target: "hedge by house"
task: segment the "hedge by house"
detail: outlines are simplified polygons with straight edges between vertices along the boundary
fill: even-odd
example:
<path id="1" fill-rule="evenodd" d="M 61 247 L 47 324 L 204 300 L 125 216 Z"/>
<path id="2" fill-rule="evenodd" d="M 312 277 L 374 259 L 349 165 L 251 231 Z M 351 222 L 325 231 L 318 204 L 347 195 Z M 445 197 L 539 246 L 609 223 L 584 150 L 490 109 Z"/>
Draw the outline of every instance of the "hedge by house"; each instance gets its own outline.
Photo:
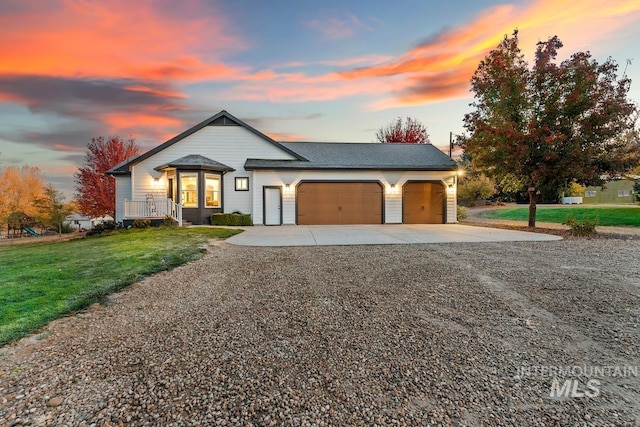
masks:
<path id="1" fill-rule="evenodd" d="M 244 226 L 249 226 L 253 225 L 252 220 L 250 214 L 234 213 L 214 213 L 211 217 L 211 224 L 214 225 Z"/>

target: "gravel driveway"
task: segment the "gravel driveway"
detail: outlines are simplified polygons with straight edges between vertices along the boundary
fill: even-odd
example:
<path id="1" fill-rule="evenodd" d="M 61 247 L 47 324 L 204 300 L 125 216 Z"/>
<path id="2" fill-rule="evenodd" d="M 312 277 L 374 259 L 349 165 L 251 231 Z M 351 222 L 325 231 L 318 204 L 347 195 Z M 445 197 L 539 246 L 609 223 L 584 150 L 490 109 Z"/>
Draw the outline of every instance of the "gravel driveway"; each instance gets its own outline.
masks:
<path id="1" fill-rule="evenodd" d="M 339 425 L 638 425 L 640 421 L 640 291 L 640 241 L 620 239 L 569 239 L 555 242 L 471 243 L 425 245 L 257 248 L 215 244 L 203 259 L 144 281 L 81 314 L 52 323 L 46 332 L 0 350 L 0 425 L 234 425 Z"/>

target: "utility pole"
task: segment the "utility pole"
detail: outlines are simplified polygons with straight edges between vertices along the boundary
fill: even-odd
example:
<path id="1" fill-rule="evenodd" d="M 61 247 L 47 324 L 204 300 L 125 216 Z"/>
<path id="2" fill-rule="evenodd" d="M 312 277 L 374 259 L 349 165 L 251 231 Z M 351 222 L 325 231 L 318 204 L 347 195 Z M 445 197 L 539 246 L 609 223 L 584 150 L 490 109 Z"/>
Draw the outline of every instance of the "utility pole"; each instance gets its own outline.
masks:
<path id="1" fill-rule="evenodd" d="M 452 136 L 453 138 L 453 134 L 450 130 L 449 153 L 449 157 L 452 158 L 453 145 L 453 141 Z"/>

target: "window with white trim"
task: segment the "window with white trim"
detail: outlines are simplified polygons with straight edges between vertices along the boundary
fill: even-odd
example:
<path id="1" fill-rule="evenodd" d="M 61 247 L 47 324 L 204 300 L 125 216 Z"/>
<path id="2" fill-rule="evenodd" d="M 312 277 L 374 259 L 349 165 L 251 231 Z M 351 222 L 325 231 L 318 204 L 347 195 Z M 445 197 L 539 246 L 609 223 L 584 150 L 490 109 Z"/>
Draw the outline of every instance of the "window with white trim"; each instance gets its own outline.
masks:
<path id="1" fill-rule="evenodd" d="M 596 197 L 596 191 L 585 191 L 584 197 L 588 198 L 591 197 Z"/>
<path id="2" fill-rule="evenodd" d="M 249 189 L 249 178 L 247 177 L 236 177 L 235 180 L 235 191 L 248 191 Z"/>
<path id="3" fill-rule="evenodd" d="M 630 195 L 630 190 L 618 190 L 618 197 L 629 197 Z"/>
<path id="4" fill-rule="evenodd" d="M 190 208 L 198 207 L 198 173 L 180 173 L 181 201 L 182 206 Z"/>
<path id="5" fill-rule="evenodd" d="M 210 208 L 220 208 L 220 176 L 211 174 L 205 174 L 205 207 Z"/>

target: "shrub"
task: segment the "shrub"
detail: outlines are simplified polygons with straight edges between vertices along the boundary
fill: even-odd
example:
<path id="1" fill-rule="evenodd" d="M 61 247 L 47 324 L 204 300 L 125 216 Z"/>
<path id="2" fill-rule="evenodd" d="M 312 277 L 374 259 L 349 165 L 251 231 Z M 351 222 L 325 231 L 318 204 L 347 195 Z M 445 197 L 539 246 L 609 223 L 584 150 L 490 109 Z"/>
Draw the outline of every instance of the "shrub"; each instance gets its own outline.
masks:
<path id="1" fill-rule="evenodd" d="M 68 222 L 65 222 L 61 224 L 60 229 L 61 233 L 66 234 L 72 233 L 76 231 L 76 229 L 74 225 L 72 223 Z"/>
<path id="2" fill-rule="evenodd" d="M 468 216 L 468 209 L 465 207 L 461 206 L 457 206 L 457 220 L 463 220 L 467 218 Z"/>
<path id="3" fill-rule="evenodd" d="M 92 229 L 87 232 L 87 236 L 99 235 L 103 233 L 110 232 L 116 230 L 117 226 L 115 222 L 113 221 L 108 221 L 96 225 Z"/>
<path id="4" fill-rule="evenodd" d="M 594 235 L 596 232 L 596 228 L 599 222 L 599 217 L 596 216 L 593 221 L 589 220 L 588 216 L 584 216 L 582 221 L 577 221 L 573 216 L 569 215 L 564 220 L 563 224 L 569 226 L 571 230 L 571 235 L 575 236 L 579 236 L 586 237 Z"/>
<path id="5" fill-rule="evenodd" d="M 141 229 L 148 228 L 151 226 L 151 220 L 149 219 L 135 219 L 132 224 L 132 227 Z"/>
<path id="6" fill-rule="evenodd" d="M 497 192 L 496 186 L 493 180 L 484 175 L 480 175 L 476 177 L 466 177 L 458 186 L 458 193 L 459 197 L 476 201 L 480 199 L 487 199 Z"/>
<path id="7" fill-rule="evenodd" d="M 586 187 L 581 185 L 574 181 L 573 181 L 566 187 L 564 196 L 567 197 L 572 197 L 583 196 L 586 190 Z"/>
<path id="8" fill-rule="evenodd" d="M 234 213 L 214 213 L 211 217 L 211 224 L 214 225 L 244 226 L 249 226 L 253 225 L 252 220 L 250 214 Z"/>
<path id="9" fill-rule="evenodd" d="M 172 217 L 170 215 L 166 215 L 162 220 L 162 226 L 165 227 L 177 227 L 178 225 L 177 221 Z"/>

